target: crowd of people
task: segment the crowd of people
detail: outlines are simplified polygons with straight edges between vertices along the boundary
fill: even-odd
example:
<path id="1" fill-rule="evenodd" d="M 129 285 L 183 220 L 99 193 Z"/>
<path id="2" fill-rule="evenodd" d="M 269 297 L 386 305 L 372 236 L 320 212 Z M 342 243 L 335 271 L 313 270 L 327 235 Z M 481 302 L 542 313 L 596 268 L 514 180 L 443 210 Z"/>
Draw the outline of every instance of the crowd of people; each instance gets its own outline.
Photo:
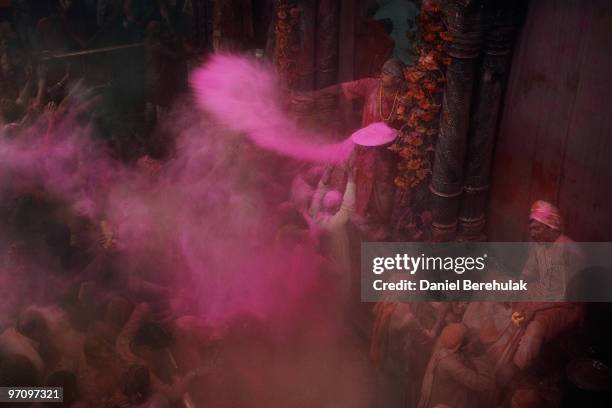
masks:
<path id="1" fill-rule="evenodd" d="M 384 301 L 370 306 L 359 302 L 359 246 L 362 240 L 384 240 L 390 237 L 389 215 L 393 193 L 393 158 L 384 147 L 359 146 L 344 166 L 303 165 L 281 177 L 285 184 L 271 185 L 269 173 L 287 169 L 277 157 L 272 161 L 246 140 L 234 155 L 240 189 L 270 193 L 267 204 L 273 208 L 271 242 L 264 241 L 295 257 L 294 274 L 304 263 L 317 269 L 316 279 L 326 282 L 307 290 L 318 293 L 315 299 L 327 319 L 338 319 L 349 330 L 368 340 L 372 374 L 376 379 L 375 400 L 362 406 L 438 408 L 555 406 L 565 362 L 543 346 L 574 330 L 584 315 L 584 306 L 573 303 L 545 303 L 527 304 L 460 302 L 410 304 Z M 180 304 L 186 298 L 162 277 L 137 275 L 123 270 L 127 255 L 122 253 L 115 226 L 107 220 L 73 213 L 74 208 L 46 191 L 44 184 L 21 183 L 3 180 L 1 203 L 3 260 L 0 287 L 0 386 L 63 386 L 63 407 L 136 407 L 203 406 L 209 401 L 205 386 L 216 363 L 215 352 L 226 345 L 266 338 L 269 328 L 226 328 L 220 331 Z M 33 10 L 29 1 L 12 1 L 13 7 L 2 9 L 0 137 L 8 141 L 20 140 L 51 144 L 65 123 L 82 126 L 97 142 L 92 146 L 154 179 L 172 157 L 174 140 L 162 125 L 168 123 L 170 108 L 186 91 L 188 65 L 199 57 L 182 32 L 188 21 L 181 1 L 63 1 Z M 381 78 L 369 78 L 334 86 L 317 92 L 365 99 L 363 126 L 386 119 L 394 108 L 404 66 L 394 58 L 383 66 Z M 142 52 L 142 66 L 132 62 L 105 76 L 93 74 L 60 53 L 119 44 L 138 45 L 126 53 Z M 567 242 L 558 209 L 548 203 L 536 202 L 530 216 L 533 240 L 550 243 Z M 525 280 L 554 283 L 559 265 L 554 252 L 533 255 L 524 272 Z M 138 80 L 142 82 L 142 92 L 134 92 Z M 239 381 L 232 393 L 241 393 Z"/>
<path id="2" fill-rule="evenodd" d="M 68 214 L 70 210 L 41 184 L 31 185 L 19 176 L 20 170 L 3 174 L 2 191 L 2 295 L 0 347 L 0 385 L 5 386 L 46 386 L 63 387 L 63 405 L 76 407 L 169 406 L 177 401 L 194 405 L 186 391 L 206 369 L 198 353 L 205 353 L 210 343 L 209 334 L 195 317 L 166 316 L 152 299 L 168 301 L 170 288 L 146 281 L 123 277 L 116 271 L 117 262 L 112 259 L 113 233 L 106 222 L 98 224 L 89 219 Z M 0 3 L 0 119 L 2 143 L 43 146 L 54 144 L 65 123 L 86 128 L 97 141 L 95 146 L 125 164 L 142 158 L 137 166 L 155 167 L 156 162 L 151 156 L 162 158 L 168 143 L 156 136 L 158 126 L 174 99 L 186 90 L 187 64 L 196 54 L 187 40 L 187 16 L 183 1 L 24 1 Z M 101 47 L 118 47 L 119 51 L 98 51 Z M 176 372 L 177 361 L 189 369 Z M 170 350 L 170 343 L 180 350 L 178 355 Z M 80 51 L 88 53 L 85 57 L 70 55 Z"/>
<path id="3" fill-rule="evenodd" d="M 15 1 L 2 9 L 1 34 L 1 50 L 2 70 L 0 80 L 2 93 L 0 121 L 8 134 L 15 133 L 19 127 L 27 127 L 43 116 L 49 117 L 48 123 L 63 111 L 65 99 L 76 83 L 84 84 L 106 102 L 97 131 L 100 138 L 109 139 L 114 154 L 125 160 L 133 160 L 149 150 L 159 150 L 160 142 L 148 143 L 146 135 L 151 134 L 153 125 L 164 120 L 170 106 L 187 88 L 187 69 L 190 64 L 196 63 L 200 54 L 193 44 L 190 28 L 193 23 L 193 15 L 183 1 L 114 1 L 47 1 L 43 2 Z M 157 151 L 158 157 L 164 153 Z"/>

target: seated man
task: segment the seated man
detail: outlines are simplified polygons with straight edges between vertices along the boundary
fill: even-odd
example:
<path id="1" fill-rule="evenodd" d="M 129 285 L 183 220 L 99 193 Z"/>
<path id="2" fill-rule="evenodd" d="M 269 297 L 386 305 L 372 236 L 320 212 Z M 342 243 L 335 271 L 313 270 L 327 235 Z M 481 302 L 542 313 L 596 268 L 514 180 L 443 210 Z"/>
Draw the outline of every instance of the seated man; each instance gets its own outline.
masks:
<path id="1" fill-rule="evenodd" d="M 510 380 L 517 371 L 529 368 L 536 360 L 540 353 L 543 344 L 552 340 L 576 325 L 582 316 L 583 308 L 580 304 L 564 302 L 566 285 L 572 274 L 579 269 L 583 256 L 570 238 L 562 234 L 562 220 L 557 208 L 546 201 L 536 201 L 532 206 L 530 216 L 530 234 L 536 245 L 531 252 L 521 275 L 523 279 L 530 281 L 529 298 L 530 302 L 517 303 L 513 304 L 512 323 L 506 330 L 507 339 L 496 364 L 499 379 L 502 384 Z"/>
<path id="2" fill-rule="evenodd" d="M 579 249 L 570 238 L 562 233 L 563 228 L 561 216 L 558 209 L 550 203 L 543 201 L 536 201 L 532 206 L 530 214 L 530 235 L 535 244 L 524 267 L 521 278 L 529 282 L 529 292 L 530 298 L 545 301 L 559 301 L 564 299 L 567 283 L 575 272 L 579 270 L 584 258 Z"/>

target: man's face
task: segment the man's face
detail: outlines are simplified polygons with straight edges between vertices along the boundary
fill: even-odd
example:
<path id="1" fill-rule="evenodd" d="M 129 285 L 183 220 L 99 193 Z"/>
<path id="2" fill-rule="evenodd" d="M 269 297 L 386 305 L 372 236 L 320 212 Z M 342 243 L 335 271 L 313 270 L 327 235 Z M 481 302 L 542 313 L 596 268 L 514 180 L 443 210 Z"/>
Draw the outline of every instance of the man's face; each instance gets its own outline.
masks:
<path id="1" fill-rule="evenodd" d="M 534 220 L 530 220 L 530 227 L 529 227 L 531 239 L 536 242 L 553 242 L 557 238 L 558 234 L 555 230 L 538 221 Z"/>
<path id="2" fill-rule="evenodd" d="M 383 87 L 395 87 L 399 81 L 399 79 L 393 75 L 387 72 L 383 71 L 380 78 Z"/>

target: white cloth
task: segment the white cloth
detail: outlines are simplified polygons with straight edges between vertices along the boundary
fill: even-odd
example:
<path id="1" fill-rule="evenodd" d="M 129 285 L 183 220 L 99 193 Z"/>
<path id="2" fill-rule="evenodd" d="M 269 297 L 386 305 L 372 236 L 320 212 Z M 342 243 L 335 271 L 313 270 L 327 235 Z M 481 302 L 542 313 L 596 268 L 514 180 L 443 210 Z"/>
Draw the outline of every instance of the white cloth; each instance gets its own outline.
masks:
<path id="1" fill-rule="evenodd" d="M 564 235 L 560 235 L 558 239 L 552 243 L 538 243 L 534 244 L 522 273 L 522 277 L 530 282 L 528 286 L 528 296 L 530 301 L 552 302 L 565 300 L 565 291 L 568 283 L 574 274 L 580 270 L 584 263 L 584 255 L 574 241 Z"/>

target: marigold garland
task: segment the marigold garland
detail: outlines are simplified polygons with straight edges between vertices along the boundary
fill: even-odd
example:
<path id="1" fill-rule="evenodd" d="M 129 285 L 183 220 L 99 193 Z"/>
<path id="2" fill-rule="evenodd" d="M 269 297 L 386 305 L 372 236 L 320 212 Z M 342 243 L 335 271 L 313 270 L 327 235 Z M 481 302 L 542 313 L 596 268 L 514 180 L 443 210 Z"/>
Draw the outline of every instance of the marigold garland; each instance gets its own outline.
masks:
<path id="1" fill-rule="evenodd" d="M 296 64 L 299 48 L 296 30 L 298 26 L 301 12 L 299 8 L 293 5 L 288 1 L 279 1 L 276 8 L 275 40 L 274 61 L 282 80 L 287 87 L 291 88 L 298 77 L 298 72 Z"/>
<path id="2" fill-rule="evenodd" d="M 442 21 L 442 13 L 441 8 L 437 1 L 429 1 L 424 3 L 418 20 L 419 28 L 421 34 L 416 49 L 418 57 L 416 64 L 405 69 L 404 76 L 407 82 L 406 91 L 402 96 L 396 114 L 402 125 L 399 137 L 391 148 L 401 157 L 395 182 L 396 186 L 401 189 L 407 189 L 415 187 L 428 178 L 431 174 L 432 153 L 435 145 L 435 139 L 438 133 L 439 117 L 443 87 L 445 80 L 444 74 L 445 66 L 450 62 L 446 51 L 448 43 L 452 40 Z"/>

